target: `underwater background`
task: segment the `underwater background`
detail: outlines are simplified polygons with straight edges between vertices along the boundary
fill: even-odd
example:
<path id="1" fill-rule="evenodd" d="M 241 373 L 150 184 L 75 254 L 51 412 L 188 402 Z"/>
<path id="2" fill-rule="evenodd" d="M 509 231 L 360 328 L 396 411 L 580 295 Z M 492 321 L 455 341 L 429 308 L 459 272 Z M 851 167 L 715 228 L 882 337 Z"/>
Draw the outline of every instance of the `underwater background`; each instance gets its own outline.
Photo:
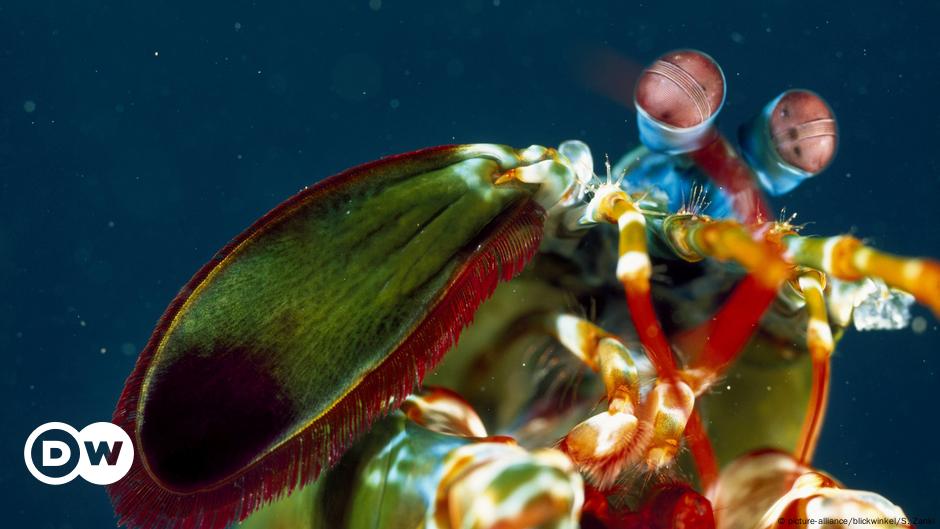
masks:
<path id="1" fill-rule="evenodd" d="M 837 160 L 826 172 L 773 203 L 797 213 L 812 234 L 856 233 L 878 247 L 897 253 L 940 257 L 936 202 L 940 186 L 940 128 L 936 100 L 940 85 L 940 2 L 619 2 L 480 0 L 441 1 L 359 0 L 352 2 L 159 2 L 21 0 L 0 2 L 0 338 L 2 418 L 0 425 L 0 526 L 74 529 L 114 527 L 113 515 L 104 489 L 79 480 L 55 488 L 32 479 L 23 463 L 23 442 L 36 425 L 58 420 L 77 426 L 109 419 L 124 381 L 158 317 L 181 285 L 234 235 L 286 197 L 328 175 L 381 156 L 446 143 L 493 142 L 521 146 L 579 139 L 615 159 L 637 143 L 631 88 L 641 67 L 665 51 L 694 47 L 715 56 L 727 75 L 727 102 L 719 119 L 727 135 L 784 89 L 801 86 L 821 93 L 835 110 L 841 134 Z M 815 463 L 852 488 L 878 491 L 913 516 L 940 517 L 940 450 L 938 446 L 940 331 L 931 313 L 917 306 L 914 327 L 895 332 L 849 332 L 836 353 L 829 412 Z"/>

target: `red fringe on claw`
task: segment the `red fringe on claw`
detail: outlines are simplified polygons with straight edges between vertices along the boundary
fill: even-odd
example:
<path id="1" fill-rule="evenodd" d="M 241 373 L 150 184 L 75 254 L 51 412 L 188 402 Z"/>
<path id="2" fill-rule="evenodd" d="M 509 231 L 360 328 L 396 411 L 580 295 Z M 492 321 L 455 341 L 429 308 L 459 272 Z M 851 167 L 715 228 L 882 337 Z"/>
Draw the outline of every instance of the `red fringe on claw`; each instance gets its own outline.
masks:
<path id="1" fill-rule="evenodd" d="M 541 239 L 544 210 L 534 201 L 526 199 L 507 209 L 467 248 L 463 263 L 435 305 L 398 347 L 353 390 L 311 426 L 252 465 L 212 488 L 183 493 L 168 489 L 145 468 L 139 452 L 128 475 L 108 488 L 119 524 L 142 529 L 222 529 L 237 520 L 242 520 L 258 508 L 314 480 L 322 470 L 335 464 L 351 444 L 378 418 L 395 409 L 452 346 L 484 300 L 490 296 L 500 281 L 509 280 L 521 271 L 537 250 Z M 428 164 L 452 152 L 453 147 L 437 147 L 366 164 L 325 180 L 286 201 L 260 219 L 223 249 L 192 278 L 168 307 L 127 381 L 112 420 L 123 428 L 136 443 L 138 401 L 143 380 L 163 333 L 192 291 L 222 259 L 258 228 L 277 218 L 299 203 L 342 186 L 346 182 L 394 163 Z"/>

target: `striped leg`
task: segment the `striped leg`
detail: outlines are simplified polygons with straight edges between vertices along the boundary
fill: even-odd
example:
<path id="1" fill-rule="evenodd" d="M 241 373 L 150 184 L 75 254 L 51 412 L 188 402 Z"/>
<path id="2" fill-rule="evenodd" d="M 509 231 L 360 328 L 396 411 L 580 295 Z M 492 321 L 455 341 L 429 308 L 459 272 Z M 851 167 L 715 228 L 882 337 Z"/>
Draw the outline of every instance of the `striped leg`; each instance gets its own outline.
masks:
<path id="1" fill-rule="evenodd" d="M 650 394 L 651 408 L 656 415 L 652 419 L 658 436 L 647 456 L 646 463 L 651 468 L 658 468 L 670 462 L 678 449 L 679 440 L 690 418 L 697 423 L 693 431 L 699 433 L 704 431 L 699 414 L 694 414 L 694 393 L 684 381 L 680 380 L 678 368 L 670 345 L 654 311 L 650 291 L 651 266 L 646 243 L 646 221 L 644 216 L 625 192 L 616 187 L 605 186 L 598 190 L 585 212 L 585 221 L 616 223 L 619 230 L 619 256 L 616 275 L 624 287 L 628 306 L 641 343 L 658 373 L 657 387 Z M 694 435 L 687 438 L 703 483 L 713 475 L 711 469 L 717 468 L 708 438 L 704 435 Z"/>
<path id="2" fill-rule="evenodd" d="M 625 192 L 612 186 L 599 189 L 584 215 L 593 223 L 608 222 L 619 226 L 619 258 L 617 266 L 616 275 L 623 285 L 633 321 L 640 340 L 657 371 L 661 379 L 675 379 L 677 374 L 677 366 L 670 346 L 653 309 L 650 293 L 651 265 L 646 244 L 646 219 Z"/>
<path id="3" fill-rule="evenodd" d="M 557 339 L 565 348 L 591 369 L 601 376 L 607 393 L 609 407 L 608 411 L 612 413 L 634 413 L 636 404 L 639 400 L 639 375 L 628 349 L 617 337 L 584 319 L 570 314 L 552 313 L 540 317 L 540 326 L 543 331 Z"/>
<path id="4" fill-rule="evenodd" d="M 619 339 L 588 321 L 569 314 L 549 314 L 541 319 L 543 329 L 553 336 L 573 354 L 601 376 L 608 395 L 608 410 L 592 417 L 573 428 L 560 445 L 586 474 L 602 489 L 611 484 L 626 467 L 641 463 L 650 469 L 657 469 L 671 462 L 676 453 L 694 405 L 694 393 L 685 383 L 677 380 L 658 380 L 643 402 L 639 402 L 639 377 L 629 351 Z"/>
<path id="5" fill-rule="evenodd" d="M 547 314 L 538 319 L 539 327 L 548 334 L 556 338 L 563 346 L 590 368 L 601 376 L 607 393 L 608 409 L 575 426 L 559 445 L 594 483 L 603 489 L 612 483 L 626 466 L 640 461 L 650 430 L 641 426 L 636 406 L 639 402 L 639 376 L 629 351 L 619 339 L 584 319 L 568 314 Z"/>
<path id="6" fill-rule="evenodd" d="M 577 529 L 584 501 L 584 487 L 580 476 L 565 455 L 555 449 L 543 449 L 530 452 L 518 446 L 507 437 L 502 441 L 494 438 L 465 445 L 455 449 L 445 455 L 440 479 L 435 496 L 431 501 L 423 527 L 430 529 L 498 528 L 515 529 L 542 527 L 550 529 Z"/>
<path id="7" fill-rule="evenodd" d="M 781 285 L 791 274 L 791 266 L 783 258 L 781 250 L 775 245 L 764 240 L 762 235 L 755 235 L 739 223 L 731 220 L 715 220 L 687 215 L 674 215 L 664 221 L 663 228 L 668 240 L 679 255 L 690 261 L 712 258 L 724 261 L 735 261 L 749 273 L 706 327 L 707 335 L 686 377 L 699 395 L 730 366 L 752 335 L 764 313 L 776 296 Z"/>
<path id="8" fill-rule="evenodd" d="M 665 220 L 664 230 L 677 253 L 694 262 L 707 257 L 736 261 L 747 270 L 748 274 L 713 318 L 699 329 L 701 348 L 692 367 L 684 371 L 684 378 L 690 385 L 696 395 L 702 394 L 727 368 L 740 353 L 755 330 L 761 317 L 776 296 L 778 289 L 789 273 L 789 266 L 783 260 L 778 249 L 765 241 L 755 241 L 750 232 L 735 221 L 716 221 L 685 215 L 677 215 Z M 702 485 L 707 490 L 714 484 L 718 474 L 717 462 L 699 413 L 695 412 L 690 419 L 686 432 L 687 441 L 694 458 Z"/>
<path id="9" fill-rule="evenodd" d="M 796 264 L 821 270 L 832 277 L 843 280 L 851 281 L 869 277 L 880 278 L 890 286 L 910 293 L 920 302 L 931 308 L 936 315 L 940 318 L 940 263 L 932 260 L 896 256 L 878 251 L 861 243 L 858 239 L 849 236 L 823 237 L 784 236 L 782 241 L 787 250 L 787 257 Z"/>
<path id="10" fill-rule="evenodd" d="M 487 436 L 487 431 L 480 417 L 469 403 L 461 396 L 452 390 L 442 387 L 424 386 L 406 398 L 400 408 L 410 420 L 430 430 L 445 434 L 479 438 Z"/>
<path id="11" fill-rule="evenodd" d="M 824 294 L 823 275 L 816 271 L 810 271 L 799 275 L 798 284 L 805 299 L 808 316 L 807 343 L 811 356 L 813 372 L 810 400 L 798 443 L 794 455 L 800 464 L 809 465 L 817 444 L 827 404 L 830 378 L 830 358 L 834 348 L 834 341 L 829 324 Z"/>

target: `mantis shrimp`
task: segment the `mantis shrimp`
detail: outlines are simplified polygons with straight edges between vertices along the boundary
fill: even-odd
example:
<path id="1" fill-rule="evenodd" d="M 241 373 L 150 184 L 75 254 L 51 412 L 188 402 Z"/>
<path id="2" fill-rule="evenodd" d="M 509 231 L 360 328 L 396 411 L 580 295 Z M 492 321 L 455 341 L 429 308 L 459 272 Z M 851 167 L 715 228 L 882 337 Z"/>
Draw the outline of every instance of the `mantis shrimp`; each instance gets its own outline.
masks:
<path id="1" fill-rule="evenodd" d="M 821 97 L 803 89 L 784 92 L 742 129 L 739 153 L 714 124 L 725 97 L 725 79 L 717 63 L 702 52 L 682 50 L 665 54 L 644 70 L 635 90 L 641 145 L 597 176 L 591 151 L 579 141 L 521 149 L 489 144 L 437 147 L 378 160 L 323 180 L 284 202 L 238 236 L 197 273 L 170 304 L 128 379 L 113 418 L 133 440 L 138 457 L 127 477 L 108 488 L 121 523 L 140 528 L 221 528 L 244 518 L 249 527 L 662 527 L 770 527 L 792 519 L 873 517 L 892 527 L 910 525 L 902 510 L 877 494 L 848 489 L 811 465 L 825 416 L 831 353 L 845 328 L 895 328 L 906 324 L 908 308 L 915 299 L 940 314 L 940 263 L 885 254 L 850 236 L 806 237 L 790 219 L 773 220 L 765 194 L 780 195 L 822 171 L 835 155 L 836 119 Z M 727 394 L 715 389 L 761 361 L 779 366 L 774 432 L 768 432 L 757 411 L 765 397 L 747 393 L 757 375 L 734 378 L 741 410 L 729 411 Z M 535 346 L 561 365 L 581 364 L 591 372 L 568 399 L 558 398 L 550 377 L 504 365 L 524 363 Z M 452 389 L 418 387 L 431 372 L 431 380 Z"/>

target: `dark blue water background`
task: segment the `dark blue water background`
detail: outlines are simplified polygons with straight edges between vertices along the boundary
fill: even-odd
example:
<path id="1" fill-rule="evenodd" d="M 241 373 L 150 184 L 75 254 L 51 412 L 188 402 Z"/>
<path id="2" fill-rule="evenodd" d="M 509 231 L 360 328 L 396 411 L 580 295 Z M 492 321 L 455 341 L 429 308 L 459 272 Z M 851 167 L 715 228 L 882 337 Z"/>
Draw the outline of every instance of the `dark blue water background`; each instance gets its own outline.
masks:
<path id="1" fill-rule="evenodd" d="M 694 47 L 711 53 L 726 69 L 729 96 L 720 121 L 729 133 L 784 88 L 807 87 L 824 94 L 838 115 L 842 136 L 837 162 L 824 174 L 782 200 L 818 233 L 856 232 L 882 247 L 902 253 L 940 255 L 937 219 L 940 65 L 939 4 L 928 2 L 741 2 L 737 4 L 485 0 L 449 2 L 160 2 L 23 0 L 0 2 L 0 339 L 2 414 L 0 442 L 0 523 L 3 527 L 106 528 L 114 524 L 105 490 L 80 481 L 54 488 L 30 478 L 22 462 L 23 441 L 35 426 L 56 419 L 78 426 L 109 418 L 123 382 L 163 308 L 189 276 L 234 234 L 289 195 L 327 175 L 380 156 L 443 143 L 484 142 L 555 145 L 571 137 L 585 140 L 598 153 L 620 154 L 637 142 L 633 112 L 590 86 L 599 82 L 623 101 L 629 101 L 635 69 L 671 48 Z M 852 487 L 877 490 L 915 515 L 940 517 L 940 453 L 937 437 L 940 331 L 928 311 L 916 310 L 928 322 L 924 332 L 849 333 L 835 359 L 831 409 L 816 462 Z"/>

